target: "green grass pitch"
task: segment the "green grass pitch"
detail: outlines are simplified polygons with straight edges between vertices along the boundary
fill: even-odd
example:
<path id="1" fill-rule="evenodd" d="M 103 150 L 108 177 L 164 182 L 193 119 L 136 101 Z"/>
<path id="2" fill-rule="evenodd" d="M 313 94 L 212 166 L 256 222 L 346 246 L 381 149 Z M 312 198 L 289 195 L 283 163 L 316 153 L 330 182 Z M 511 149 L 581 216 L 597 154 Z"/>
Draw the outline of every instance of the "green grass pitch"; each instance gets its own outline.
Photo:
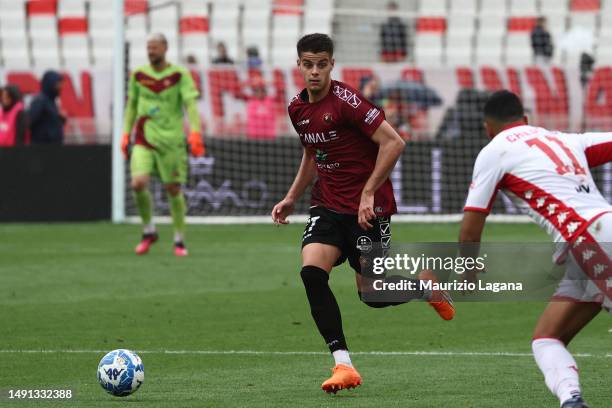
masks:
<path id="1" fill-rule="evenodd" d="M 558 407 L 558 402 L 549 393 L 530 355 L 531 332 L 544 303 L 458 303 L 457 317 L 451 322 L 444 322 L 423 302 L 381 310 L 370 309 L 357 300 L 353 273 L 345 265 L 335 270 L 330 281 L 341 307 L 348 342 L 364 381 L 362 387 L 330 397 L 319 389 L 333 362 L 311 319 L 299 274 L 301 225 L 278 228 L 270 225 L 234 226 L 190 226 L 188 240 L 191 256 L 177 260 L 171 253 L 171 229 L 161 226 L 161 239 L 148 256 L 136 257 L 132 251 L 140 233 L 139 226 L 96 223 L 51 225 L 0 225 L 0 389 L 74 389 L 76 396 L 72 401 L 0 401 L 0 406 L 89 407 L 395 407 Z M 578 359 L 585 396 L 593 407 L 612 407 L 609 378 L 612 361 L 612 324 L 608 315 L 599 315 L 569 348 L 575 353 L 589 354 Z M 105 394 L 95 378 L 97 363 L 105 351 L 117 348 L 140 350 L 145 366 L 145 385 L 135 394 L 122 400 Z M 429 241 L 454 241 L 458 225 L 394 224 L 394 242 Z M 548 239 L 533 225 L 491 225 L 485 230 L 485 240 L 527 241 Z M 371 352 L 428 352 L 434 354 L 377 354 Z M 516 353 L 505 357 L 486 353 Z"/>

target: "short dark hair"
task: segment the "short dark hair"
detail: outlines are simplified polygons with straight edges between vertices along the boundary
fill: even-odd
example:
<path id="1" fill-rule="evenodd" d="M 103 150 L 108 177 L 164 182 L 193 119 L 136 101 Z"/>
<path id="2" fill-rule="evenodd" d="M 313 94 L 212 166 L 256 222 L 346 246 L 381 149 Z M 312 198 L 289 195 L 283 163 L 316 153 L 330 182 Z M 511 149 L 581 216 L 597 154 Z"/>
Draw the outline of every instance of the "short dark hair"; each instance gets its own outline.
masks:
<path id="1" fill-rule="evenodd" d="M 501 91 L 494 92 L 488 99 L 484 107 L 484 114 L 485 118 L 490 118 L 503 123 L 515 121 L 522 119 L 525 115 L 523 105 L 519 97 L 515 94 L 507 90 L 499 90 Z"/>
<path id="2" fill-rule="evenodd" d="M 332 39 L 326 34 L 318 33 L 314 33 L 312 34 L 308 34 L 304 36 L 298 41 L 297 46 L 297 52 L 299 57 L 301 57 L 302 53 L 307 52 L 317 53 L 324 52 L 328 52 L 330 56 L 333 56 L 334 46 Z"/>

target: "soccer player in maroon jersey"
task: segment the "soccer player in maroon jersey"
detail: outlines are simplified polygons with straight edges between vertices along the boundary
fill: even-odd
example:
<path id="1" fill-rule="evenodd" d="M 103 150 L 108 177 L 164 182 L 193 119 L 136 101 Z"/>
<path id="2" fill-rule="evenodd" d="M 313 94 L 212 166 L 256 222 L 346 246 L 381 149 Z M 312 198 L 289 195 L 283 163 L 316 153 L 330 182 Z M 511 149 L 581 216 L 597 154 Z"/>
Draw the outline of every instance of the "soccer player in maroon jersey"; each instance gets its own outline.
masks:
<path id="1" fill-rule="evenodd" d="M 404 148 L 404 142 L 396 132 L 385 120 L 384 112 L 369 102 L 357 91 L 346 84 L 330 79 L 334 64 L 332 39 L 324 34 L 308 34 L 297 42 L 298 65 L 307 87 L 291 100 L 288 110 L 293 125 L 304 148 L 302 161 L 294 181 L 287 194 L 272 210 L 273 221 L 278 224 L 288 224 L 287 218 L 293 211 L 295 201 L 299 199 L 316 176 L 317 180 L 312 190 L 310 217 L 306 226 L 302 243 L 302 278 L 313 317 L 335 360 L 333 375 L 322 384 L 323 391 L 336 393 L 340 389 L 353 388 L 361 384 L 361 376 L 352 365 L 343 331 L 339 307 L 328 284 L 329 274 L 333 267 L 347 260 L 355 271 L 360 299 L 369 306 L 377 308 L 401 304 L 416 298 L 428 300 L 443 319 L 450 320 L 454 315 L 454 307 L 444 292 L 407 291 L 403 299 L 371 301 L 363 293 L 363 282 L 369 278 L 363 274 L 361 251 L 368 252 L 375 248 L 384 252 L 389 246 L 391 234 L 389 217 L 397 211 L 389 175 Z M 420 278 L 433 279 L 430 273 Z"/>

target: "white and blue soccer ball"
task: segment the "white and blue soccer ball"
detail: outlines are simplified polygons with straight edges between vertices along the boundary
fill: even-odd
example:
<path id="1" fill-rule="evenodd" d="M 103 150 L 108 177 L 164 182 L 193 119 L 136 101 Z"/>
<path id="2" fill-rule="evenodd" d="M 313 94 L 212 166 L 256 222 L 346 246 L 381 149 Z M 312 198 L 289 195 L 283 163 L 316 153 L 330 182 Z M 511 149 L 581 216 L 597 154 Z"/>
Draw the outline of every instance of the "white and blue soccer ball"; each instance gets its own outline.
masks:
<path id="1" fill-rule="evenodd" d="M 132 394 L 141 386 L 144 381 L 144 367 L 141 359 L 135 352 L 124 349 L 118 349 L 109 352 L 100 361 L 97 372 L 97 377 L 100 384 L 107 392 L 115 396 L 123 397 Z"/>

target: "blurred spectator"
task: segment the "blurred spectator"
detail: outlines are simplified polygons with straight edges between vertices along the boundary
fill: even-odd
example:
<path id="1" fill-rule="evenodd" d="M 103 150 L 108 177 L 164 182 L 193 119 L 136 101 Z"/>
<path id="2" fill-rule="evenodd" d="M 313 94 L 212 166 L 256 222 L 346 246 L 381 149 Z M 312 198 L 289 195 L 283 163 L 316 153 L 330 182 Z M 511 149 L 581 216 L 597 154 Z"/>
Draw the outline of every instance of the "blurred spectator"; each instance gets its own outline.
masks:
<path id="1" fill-rule="evenodd" d="M 249 69 L 260 69 L 262 65 L 262 61 L 260 57 L 258 48 L 255 46 L 249 46 L 246 51 L 247 55 L 247 65 Z"/>
<path id="2" fill-rule="evenodd" d="M 382 25 L 380 34 L 381 46 L 381 59 L 385 62 L 396 62 L 404 60 L 406 58 L 408 42 L 407 33 L 407 28 L 397 15 L 398 7 L 397 3 L 392 1 L 386 6 L 390 16 Z"/>
<path id="3" fill-rule="evenodd" d="M 531 44 L 535 63 L 548 63 L 553 56 L 554 48 L 551 35 L 548 30 L 545 17 L 538 17 L 534 28 L 531 33 Z"/>
<path id="4" fill-rule="evenodd" d="M 0 101 L 1 105 L 0 114 L 0 147 L 6 147 L 19 146 L 27 144 L 27 130 L 26 115 L 24 110 L 24 106 L 21 93 L 17 87 L 12 85 L 8 85 L 0 90 Z"/>
<path id="5" fill-rule="evenodd" d="M 197 59 L 193 54 L 189 54 L 185 59 L 186 66 L 191 70 L 191 69 L 195 69 L 198 67 L 198 63 Z"/>
<path id="6" fill-rule="evenodd" d="M 274 139 L 276 136 L 276 116 L 274 99 L 270 96 L 267 96 L 266 86 L 265 82 L 261 76 L 256 76 L 251 81 L 252 96 L 247 100 L 247 126 L 246 131 L 248 139 Z"/>
<path id="7" fill-rule="evenodd" d="M 233 64 L 234 62 L 228 55 L 226 46 L 223 42 L 219 42 L 217 45 L 217 57 L 213 59 L 212 63 L 215 64 Z"/>
<path id="8" fill-rule="evenodd" d="M 384 103 L 383 98 L 383 94 L 380 87 L 380 80 L 375 76 L 366 76 L 361 78 L 360 84 L 359 88 L 364 97 L 378 107 L 382 109 Z"/>
<path id="9" fill-rule="evenodd" d="M 443 118 L 437 133 L 437 139 L 456 140 L 469 140 L 483 142 L 489 140 L 483 125 L 483 120 L 482 111 L 490 93 L 486 91 L 481 91 L 474 89 L 462 89 L 457 95 L 455 105 L 448 108 Z"/>
<path id="10" fill-rule="evenodd" d="M 583 88 L 586 88 L 592 77 L 595 63 L 595 59 L 589 53 L 583 52 L 580 58 L 580 81 Z"/>
<path id="11" fill-rule="evenodd" d="M 29 118 L 31 134 L 31 140 L 33 144 L 62 144 L 64 137 L 63 127 L 66 120 L 65 116 L 61 114 L 55 100 L 59 96 L 63 82 L 62 75 L 55 71 L 50 70 L 44 73 L 41 86 L 42 90 L 31 102 L 28 116 Z"/>

